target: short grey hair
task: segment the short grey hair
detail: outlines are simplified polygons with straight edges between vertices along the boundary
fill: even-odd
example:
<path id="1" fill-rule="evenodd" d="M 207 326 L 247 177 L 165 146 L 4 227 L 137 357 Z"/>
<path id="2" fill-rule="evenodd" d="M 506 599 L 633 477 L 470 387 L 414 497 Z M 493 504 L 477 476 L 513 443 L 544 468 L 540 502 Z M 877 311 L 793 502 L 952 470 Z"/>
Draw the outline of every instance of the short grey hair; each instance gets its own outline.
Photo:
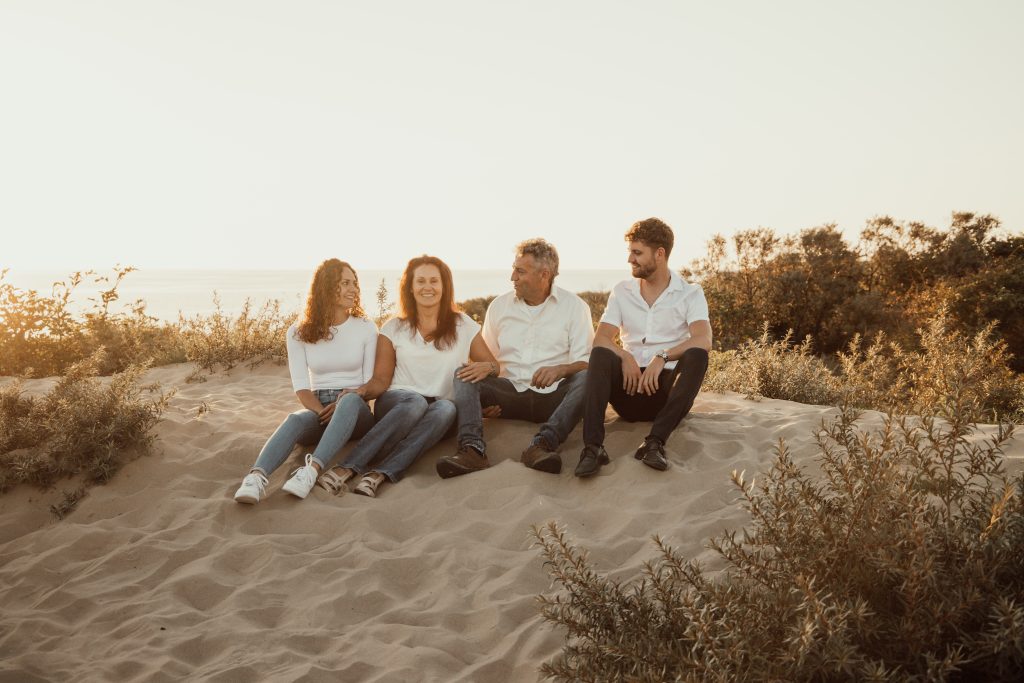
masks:
<path id="1" fill-rule="evenodd" d="M 519 257 L 527 255 L 533 256 L 536 261 L 543 267 L 550 271 L 552 280 L 558 275 L 559 261 L 559 257 L 556 249 L 553 245 L 542 238 L 534 238 L 523 241 L 516 246 L 516 256 Z"/>

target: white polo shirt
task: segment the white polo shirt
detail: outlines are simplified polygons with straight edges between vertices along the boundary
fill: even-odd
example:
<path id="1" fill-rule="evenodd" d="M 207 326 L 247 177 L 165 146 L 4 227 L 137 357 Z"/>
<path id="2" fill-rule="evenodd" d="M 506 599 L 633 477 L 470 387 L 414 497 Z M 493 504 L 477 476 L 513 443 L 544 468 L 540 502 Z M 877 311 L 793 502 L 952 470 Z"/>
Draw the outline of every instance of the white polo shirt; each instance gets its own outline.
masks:
<path id="1" fill-rule="evenodd" d="M 594 337 L 593 325 L 588 306 L 580 297 L 555 285 L 546 300 L 537 306 L 531 306 L 511 292 L 499 296 L 489 305 L 485 317 L 482 334 L 488 346 L 501 365 L 501 376 L 510 380 L 519 392 L 531 389 L 539 393 L 555 392 L 560 381 L 544 389 L 529 386 L 535 372 L 542 367 L 588 361 Z"/>
<path id="2" fill-rule="evenodd" d="M 447 349 L 437 349 L 433 341 L 426 342 L 420 333 L 407 322 L 396 317 L 385 323 L 380 332 L 392 342 L 396 355 L 396 366 L 390 389 L 401 389 L 416 392 L 424 396 L 451 399 L 453 395 L 453 380 L 455 369 L 468 361 L 472 341 L 481 327 L 468 315 L 460 312 L 457 322 L 455 343 Z"/>
<path id="3" fill-rule="evenodd" d="M 677 273 L 672 272 L 669 284 L 652 306 L 648 306 L 641 293 L 639 279 L 631 279 L 618 283 L 610 293 L 607 305 L 600 321 L 618 327 L 624 349 L 633 355 L 640 367 L 647 367 L 658 352 L 681 343 L 690 337 L 689 325 L 695 322 L 709 320 L 708 305 L 702 289 L 699 285 L 687 283 Z M 671 361 L 664 366 L 669 369 L 675 367 L 676 361 Z"/>

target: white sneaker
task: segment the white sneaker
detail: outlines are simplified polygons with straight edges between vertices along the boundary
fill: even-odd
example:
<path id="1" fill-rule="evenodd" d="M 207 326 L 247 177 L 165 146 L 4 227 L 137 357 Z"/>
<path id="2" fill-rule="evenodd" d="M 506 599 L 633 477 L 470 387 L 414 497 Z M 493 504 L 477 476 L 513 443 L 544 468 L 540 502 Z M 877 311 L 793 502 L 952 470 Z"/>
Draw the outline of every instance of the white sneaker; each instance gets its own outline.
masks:
<path id="1" fill-rule="evenodd" d="M 263 497 L 268 480 L 262 473 L 253 471 L 246 475 L 234 496 L 236 502 L 248 504 L 256 504 Z"/>
<path id="2" fill-rule="evenodd" d="M 317 471 L 312 464 L 312 456 L 308 453 L 305 457 L 305 465 L 295 470 L 292 475 L 282 488 L 285 491 L 302 499 L 307 496 L 315 484 L 319 475 Z"/>

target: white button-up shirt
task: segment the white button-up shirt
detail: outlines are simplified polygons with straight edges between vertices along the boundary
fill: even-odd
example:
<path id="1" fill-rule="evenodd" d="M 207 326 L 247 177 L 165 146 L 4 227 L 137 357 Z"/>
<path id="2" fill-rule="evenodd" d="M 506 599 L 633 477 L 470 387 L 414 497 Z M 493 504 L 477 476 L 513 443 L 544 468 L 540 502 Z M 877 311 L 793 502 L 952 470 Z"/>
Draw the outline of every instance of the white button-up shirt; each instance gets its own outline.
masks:
<path id="1" fill-rule="evenodd" d="M 530 306 L 510 292 L 499 296 L 491 302 L 486 313 L 482 333 L 483 338 L 501 366 L 501 376 L 510 380 L 519 392 L 531 389 L 540 393 L 552 393 L 560 382 L 543 389 L 529 386 L 535 372 L 542 367 L 588 361 L 594 338 L 594 329 L 588 305 L 577 295 L 558 287 L 552 287 L 551 294 L 538 306 Z"/>
<path id="2" fill-rule="evenodd" d="M 631 279 L 618 283 L 612 290 L 604 313 L 600 321 L 618 327 L 624 349 L 633 355 L 640 367 L 647 367 L 658 352 L 675 346 L 690 337 L 689 325 L 695 322 L 709 320 L 708 305 L 702 289 L 699 285 L 687 283 L 674 271 L 668 286 L 650 307 L 644 299 L 640 290 L 640 279 Z M 675 367 L 676 361 L 671 361 L 664 366 L 669 369 Z"/>

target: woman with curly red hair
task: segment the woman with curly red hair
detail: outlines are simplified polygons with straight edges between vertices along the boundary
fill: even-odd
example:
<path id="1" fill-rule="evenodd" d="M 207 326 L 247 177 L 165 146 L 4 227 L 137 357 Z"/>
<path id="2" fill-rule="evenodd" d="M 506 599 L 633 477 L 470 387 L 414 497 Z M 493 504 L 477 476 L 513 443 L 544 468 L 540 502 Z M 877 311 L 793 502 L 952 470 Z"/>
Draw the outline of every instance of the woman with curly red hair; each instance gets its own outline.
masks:
<path id="1" fill-rule="evenodd" d="M 382 392 L 373 406 L 377 423 L 359 442 L 340 465 L 321 476 L 319 485 L 337 494 L 345 490 L 345 482 L 361 476 L 354 491 L 373 498 L 384 481 L 398 482 L 415 459 L 440 440 L 455 422 L 456 410 L 453 401 L 453 378 L 457 368 L 468 368 L 475 381 L 498 371 L 498 365 L 479 333 L 481 326 L 455 306 L 451 270 L 440 258 L 425 255 L 410 260 L 403 274 L 400 286 L 400 314 L 382 327 L 374 376 L 369 385 L 372 392 Z"/>
<path id="2" fill-rule="evenodd" d="M 360 436 L 373 426 L 374 420 L 367 402 L 381 392 L 369 386 L 375 363 L 378 332 L 375 324 L 367 319 L 360 303 L 360 292 L 357 274 L 347 262 L 329 258 L 319 265 L 314 273 L 303 315 L 288 330 L 286 340 L 291 381 L 301 409 L 289 415 L 266 442 L 250 472 L 244 478 L 234 497 L 240 503 L 256 504 L 264 495 L 270 474 L 280 466 L 296 444 L 316 447 L 284 485 L 283 490 L 300 498 L 306 497 L 320 474 L 350 438 Z"/>

